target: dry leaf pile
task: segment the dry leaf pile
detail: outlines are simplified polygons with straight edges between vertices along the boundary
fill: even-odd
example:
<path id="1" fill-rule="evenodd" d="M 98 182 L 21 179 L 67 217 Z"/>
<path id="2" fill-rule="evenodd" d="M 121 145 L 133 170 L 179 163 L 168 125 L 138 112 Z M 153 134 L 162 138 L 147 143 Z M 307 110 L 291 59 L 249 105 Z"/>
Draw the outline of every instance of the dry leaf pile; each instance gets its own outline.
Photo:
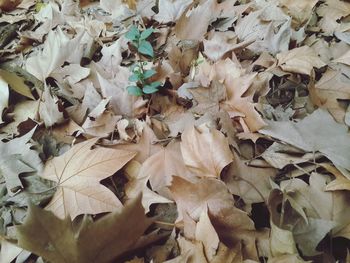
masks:
<path id="1" fill-rule="evenodd" d="M 227 263 L 250 262 L 350 262 L 350 2 L 340 0 L 102 0 L 98 2 L 83 0 L 0 0 L 0 262 L 102 263 L 107 262 Z M 162 83 L 158 92 L 137 97 L 127 93 L 134 62 L 144 61 L 146 69 L 156 72 L 149 81 Z M 126 35 L 133 24 L 142 31 L 153 27 L 153 32 L 147 39 L 154 49 L 154 58 L 136 52 Z"/>

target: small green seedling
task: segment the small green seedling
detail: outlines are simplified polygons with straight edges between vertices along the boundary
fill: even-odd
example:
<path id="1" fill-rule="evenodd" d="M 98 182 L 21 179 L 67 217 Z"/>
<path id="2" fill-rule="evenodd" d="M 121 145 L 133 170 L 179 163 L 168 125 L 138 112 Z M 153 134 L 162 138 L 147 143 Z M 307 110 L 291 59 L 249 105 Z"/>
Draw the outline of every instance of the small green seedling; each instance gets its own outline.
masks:
<path id="1" fill-rule="evenodd" d="M 159 87 L 161 86 L 161 82 L 156 81 L 151 83 L 149 80 L 152 76 L 156 74 L 156 71 L 152 69 L 146 70 L 145 68 L 147 65 L 147 61 L 142 61 L 140 56 L 139 60 L 133 64 L 131 68 L 133 74 L 129 77 L 129 81 L 135 83 L 127 87 L 128 92 L 133 95 L 140 96 L 144 94 L 151 94 L 157 92 Z M 136 48 L 138 53 L 153 58 L 154 56 L 153 48 L 150 42 L 146 40 L 153 32 L 153 28 L 149 28 L 141 32 L 139 30 L 134 24 L 130 29 L 125 36 L 130 40 L 132 45 Z"/>

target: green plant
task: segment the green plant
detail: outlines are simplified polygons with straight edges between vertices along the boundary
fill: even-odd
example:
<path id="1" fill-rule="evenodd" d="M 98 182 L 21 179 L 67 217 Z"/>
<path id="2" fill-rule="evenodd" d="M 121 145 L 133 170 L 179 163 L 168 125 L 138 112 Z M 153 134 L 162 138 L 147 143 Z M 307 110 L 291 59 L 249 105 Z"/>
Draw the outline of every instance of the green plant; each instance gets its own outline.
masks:
<path id="1" fill-rule="evenodd" d="M 140 96 L 144 94 L 151 94 L 157 92 L 159 87 L 161 86 L 161 82 L 157 81 L 153 82 L 150 81 L 150 78 L 156 74 L 156 71 L 152 69 L 145 69 L 148 63 L 147 61 L 142 60 L 140 54 L 148 56 L 153 58 L 154 56 L 153 48 L 151 44 L 147 39 L 153 32 L 153 28 L 149 28 L 141 32 L 134 24 L 130 29 L 125 36 L 127 39 L 131 40 L 131 44 L 136 48 L 138 55 L 138 61 L 131 66 L 132 74 L 129 78 L 129 81 L 135 83 L 127 87 L 128 92 L 133 95 Z"/>

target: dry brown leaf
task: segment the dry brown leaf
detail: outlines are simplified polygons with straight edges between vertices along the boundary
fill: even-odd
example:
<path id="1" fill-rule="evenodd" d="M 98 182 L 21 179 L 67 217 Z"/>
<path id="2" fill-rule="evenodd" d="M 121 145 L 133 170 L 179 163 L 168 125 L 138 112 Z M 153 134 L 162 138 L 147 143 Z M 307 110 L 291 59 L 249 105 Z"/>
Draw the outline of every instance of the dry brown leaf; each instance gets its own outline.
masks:
<path id="1" fill-rule="evenodd" d="M 143 165 L 136 161 L 132 160 L 125 166 L 124 171 L 128 179 L 128 183 L 125 186 L 125 192 L 128 199 L 132 199 L 136 197 L 142 192 L 142 204 L 145 210 L 145 214 L 149 212 L 150 205 L 156 203 L 171 203 L 172 201 L 164 197 L 159 195 L 155 192 L 148 188 L 147 183 L 148 183 L 150 174 L 144 172 L 143 168 L 146 163 Z"/>
<path id="2" fill-rule="evenodd" d="M 165 147 L 161 149 L 156 153 L 149 157 L 142 165 L 140 173 L 142 173 L 142 176 L 149 179 L 150 184 L 153 190 L 168 198 L 171 198 L 171 194 L 167 188 L 171 183 L 173 174 L 191 181 L 195 179 L 193 175 L 189 171 L 185 165 L 183 158 L 181 154 L 180 143 L 178 142 L 172 142 Z"/>
<path id="3" fill-rule="evenodd" d="M 118 144 L 112 147 L 115 149 L 117 149 L 137 152 L 136 157 L 135 155 L 135 160 L 141 163 L 141 164 L 148 158 L 162 149 L 162 147 L 160 144 L 156 144 L 157 138 L 154 133 L 152 129 L 145 123 L 143 125 L 143 129 L 141 137 L 137 143 L 119 144 Z"/>
<path id="4" fill-rule="evenodd" d="M 227 171 L 223 175 L 222 179 L 226 184 L 231 193 L 235 195 L 239 196 L 248 204 L 262 202 L 266 202 L 270 192 L 272 188 L 270 182 L 274 178 L 277 173 L 277 170 L 273 168 L 260 168 L 248 166 L 244 160 L 240 158 L 238 154 L 234 151 L 234 158 L 233 163 L 231 163 Z"/>
<path id="5" fill-rule="evenodd" d="M 198 241 L 202 242 L 204 250 L 205 255 L 209 262 L 210 261 L 214 258 L 214 257 L 218 248 L 220 240 L 213 226 L 210 221 L 207 210 L 203 210 L 201 214 L 198 222 L 196 226 L 195 235 L 195 239 Z"/>
<path id="6" fill-rule="evenodd" d="M 350 99 L 350 91 L 348 83 L 349 83 L 348 77 L 340 71 L 334 70 L 329 68 L 323 75 L 319 81 L 315 85 L 309 87 L 310 93 L 310 97 L 313 103 L 318 106 L 329 110 L 332 115 L 338 122 L 343 123 L 346 111 L 346 108 L 341 106 L 339 99 L 346 100 Z"/>
<path id="7" fill-rule="evenodd" d="M 277 54 L 278 64 L 283 71 L 308 75 L 310 75 L 313 67 L 318 68 L 322 67 L 326 65 L 317 55 L 315 51 L 311 48 L 307 46 L 301 46 L 303 47 L 293 49 L 288 51 Z"/>
<path id="8" fill-rule="evenodd" d="M 228 191 L 224 183 L 216 179 L 208 178 L 203 178 L 194 183 L 192 183 L 178 176 L 174 176 L 173 179 L 172 184 L 169 188 L 176 203 L 179 213 L 178 221 L 183 220 L 183 214 L 186 213 L 195 220 L 199 220 L 201 213 L 208 208 L 212 220 L 212 217 L 225 222 L 226 226 L 247 229 L 254 229 L 253 223 L 249 218 L 246 213 L 234 207 L 234 201 L 232 196 Z M 232 218 L 236 217 L 236 220 L 230 221 L 230 215 Z M 193 193 L 197 193 L 194 196 Z"/>
<path id="9" fill-rule="evenodd" d="M 159 0 L 158 6 L 159 10 L 158 14 L 155 15 L 154 18 L 157 21 L 161 23 L 175 22 L 180 18 L 182 14 L 192 2 L 192 0 Z"/>
<path id="10" fill-rule="evenodd" d="M 247 127 L 244 128 L 246 132 L 254 132 L 260 129 L 266 125 L 262 118 L 256 110 L 255 105 L 252 101 L 253 93 L 248 96 L 244 96 L 247 91 L 252 84 L 256 77 L 256 74 L 248 74 L 237 78 L 229 77 L 225 80 L 225 84 L 227 91 L 227 100 L 221 103 L 221 107 L 227 111 L 231 117 L 240 117 Z"/>
<path id="11" fill-rule="evenodd" d="M 187 128 L 181 136 L 181 151 L 185 164 L 191 172 L 200 177 L 219 177 L 222 169 L 232 161 L 233 156 L 230 150 L 227 138 L 222 133 L 215 129 L 200 132 L 193 126 Z"/>
<path id="12" fill-rule="evenodd" d="M 56 215 L 61 218 L 69 216 L 73 219 L 80 214 L 96 214 L 121 209 L 122 205 L 116 196 L 107 188 L 98 182 L 103 179 L 107 178 L 120 169 L 135 156 L 134 152 L 110 149 L 98 147 L 91 150 L 91 148 L 97 141 L 97 139 L 92 139 L 75 145 L 68 151 L 62 155 L 54 158 L 46 163 L 43 173 L 41 175 L 43 178 L 57 182 L 57 190 L 53 198 L 45 208 L 51 211 Z"/>
<path id="13" fill-rule="evenodd" d="M 215 0 L 208 0 L 203 2 L 195 8 L 188 10 L 181 15 L 176 24 L 175 29 L 175 33 L 178 38 L 182 40 L 196 40 L 201 41 L 204 37 L 204 35 L 207 31 L 208 26 L 215 20 L 216 16 L 215 12 L 212 11 L 216 8 L 217 4 Z M 193 28 L 197 28 L 194 32 Z"/>

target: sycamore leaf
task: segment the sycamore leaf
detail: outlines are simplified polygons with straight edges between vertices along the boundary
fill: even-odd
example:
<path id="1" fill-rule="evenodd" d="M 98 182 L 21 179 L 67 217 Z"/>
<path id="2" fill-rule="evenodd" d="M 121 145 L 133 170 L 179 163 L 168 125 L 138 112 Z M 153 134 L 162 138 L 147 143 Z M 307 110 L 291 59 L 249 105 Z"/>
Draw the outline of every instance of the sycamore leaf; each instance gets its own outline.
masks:
<path id="1" fill-rule="evenodd" d="M 16 227 L 17 231 L 18 245 L 23 248 L 43 257 L 53 263 L 88 263 L 92 262 L 107 263 L 133 248 L 136 242 L 141 236 L 152 221 L 146 217 L 139 198 L 136 198 L 120 211 L 113 212 L 94 222 L 86 218 L 82 221 L 78 227 L 74 227 L 70 218 L 61 219 L 57 217 L 52 213 L 44 210 L 32 205 L 30 206 L 29 213 L 23 225 Z"/>
<path id="2" fill-rule="evenodd" d="M 322 67 L 326 65 L 317 55 L 314 49 L 307 46 L 301 46 L 303 47 L 293 49 L 288 51 L 277 54 L 278 64 L 282 69 L 283 71 L 303 74 L 310 75 L 313 67 L 318 68 Z"/>
<path id="3" fill-rule="evenodd" d="M 195 235 L 195 239 L 202 242 L 204 250 L 206 257 L 210 260 L 212 260 L 218 248 L 220 240 L 212 224 L 208 215 L 208 211 L 204 210 L 201 214 L 198 222 L 196 226 Z"/>
<path id="4" fill-rule="evenodd" d="M 334 164 L 350 170 L 350 136 L 347 131 L 347 126 L 337 123 L 327 111 L 320 109 L 318 109 L 310 115 L 297 123 L 290 121 L 279 121 L 281 122 L 267 121 L 269 126 L 259 131 L 259 132 L 290 144 L 307 152 L 314 152 L 319 151 L 332 161 Z"/>
<path id="5" fill-rule="evenodd" d="M 60 111 L 58 107 L 58 99 L 55 95 L 51 95 L 48 86 L 47 88 L 46 86 L 39 104 L 39 110 L 38 110 L 40 117 L 40 119 L 44 121 L 46 127 L 50 127 L 57 123 L 63 122 L 64 118 L 63 112 L 60 112 Z"/>
<path id="6" fill-rule="evenodd" d="M 180 143 L 176 142 L 172 142 L 165 147 L 164 147 L 144 161 L 140 170 L 143 177 L 147 177 L 153 190 L 156 191 L 164 196 L 171 198 L 171 195 L 169 191 L 166 187 L 170 185 L 172 180 L 172 176 L 175 175 L 180 176 L 187 179 L 191 181 L 191 175 L 185 164 L 184 160 L 181 154 Z"/>
<path id="7" fill-rule="evenodd" d="M 8 104 L 9 94 L 9 90 L 7 82 L 2 78 L 0 78 L 0 123 L 2 123 L 2 119 L 1 117 L 4 109 L 7 108 Z"/>
<path id="8" fill-rule="evenodd" d="M 74 145 L 69 151 L 58 157 L 53 158 L 46 163 L 42 176 L 43 178 L 57 182 L 57 190 L 51 202 L 47 205 L 46 209 L 51 211 L 58 217 L 63 218 L 69 215 L 73 218 L 81 214 L 95 214 L 112 211 L 118 208 L 120 209 L 122 205 L 116 196 L 107 188 L 98 182 L 112 175 L 122 167 L 135 156 L 134 152 L 110 149 L 99 147 L 91 149 L 98 139 L 94 138 L 79 144 Z"/>
<path id="9" fill-rule="evenodd" d="M 233 156 L 230 150 L 227 138 L 222 133 L 215 129 L 208 131 L 199 132 L 193 125 L 185 130 L 181 137 L 181 151 L 185 164 L 191 172 L 200 177 L 219 177 L 222 169 L 232 161 Z"/>
<path id="10" fill-rule="evenodd" d="M 31 99 L 34 99 L 29 87 L 25 84 L 24 79 L 15 74 L 15 73 L 7 71 L 0 69 L 0 76 L 10 85 L 11 89 L 22 95 Z"/>
<path id="11" fill-rule="evenodd" d="M 81 34 L 77 36 L 73 39 L 71 39 L 64 33 L 59 26 L 56 31 L 50 31 L 44 44 L 43 50 L 38 54 L 27 59 L 26 67 L 27 71 L 33 75 L 40 80 L 43 81 L 54 71 L 60 68 L 65 61 L 70 62 L 79 62 L 74 58 L 80 56 L 80 50 L 76 49 L 79 47 L 79 42 L 83 35 Z M 76 52 L 71 52 L 72 50 L 76 50 Z"/>
<path id="12" fill-rule="evenodd" d="M 215 20 L 216 15 L 213 11 L 217 5 L 216 1 L 212 0 L 209 0 L 202 3 L 192 10 L 187 10 L 187 12 L 184 12 L 177 22 L 175 28 L 175 33 L 178 38 L 184 40 L 188 39 L 201 41 L 203 39 L 204 35 L 207 31 L 208 26 Z M 194 27 L 197 30 L 193 30 Z"/>
<path id="13" fill-rule="evenodd" d="M 157 194 L 147 187 L 147 184 L 149 180 L 149 174 L 144 173 L 143 168 L 139 162 L 132 160 L 125 166 L 124 171 L 128 179 L 128 183 L 126 184 L 125 189 L 126 196 L 130 199 L 134 198 L 142 192 L 142 204 L 144 208 L 146 213 L 148 213 L 151 204 L 158 203 L 171 203 L 172 201 L 164 197 Z"/>
<path id="14" fill-rule="evenodd" d="M 240 158 L 237 153 L 234 152 L 234 160 L 232 164 L 230 164 L 229 168 L 223 175 L 222 179 L 226 184 L 231 193 L 240 196 L 247 204 L 252 203 L 262 202 L 266 201 L 269 195 L 271 188 L 270 180 L 277 174 L 277 170 L 272 168 L 260 168 L 248 166 L 245 161 Z"/>
<path id="15" fill-rule="evenodd" d="M 154 143 L 157 139 L 152 129 L 146 124 L 144 124 L 143 131 L 140 140 L 136 143 L 120 144 L 116 145 L 112 148 L 117 149 L 118 149 L 137 152 L 136 157 L 135 155 L 135 160 L 141 163 L 142 163 L 149 157 L 156 153 L 162 149 L 162 146 Z"/>
<path id="16" fill-rule="evenodd" d="M 344 117 L 346 113 L 344 108 L 339 102 L 339 100 L 350 100 L 350 93 L 348 84 L 349 78 L 344 73 L 339 70 L 329 69 L 323 74 L 321 78 L 316 84 L 309 87 L 310 93 L 310 97 L 313 103 L 319 107 L 327 109 L 333 116 L 337 121 L 341 123 L 344 121 Z"/>
<path id="17" fill-rule="evenodd" d="M 182 14 L 186 9 L 192 2 L 192 0 L 159 0 L 158 9 L 159 7 L 159 12 L 154 17 L 155 20 L 161 23 L 163 23 L 174 22 L 178 20 Z"/>
<path id="18" fill-rule="evenodd" d="M 4 176 L 6 183 L 7 188 L 9 193 L 15 192 L 21 188 L 22 184 L 18 176 L 20 173 L 36 171 L 40 172 L 42 168 L 42 162 L 38 155 L 37 151 L 30 149 L 31 145 L 29 142 L 33 135 L 35 130 L 35 128 L 23 136 L 12 140 L 6 143 L 0 142 L 0 174 Z"/>

